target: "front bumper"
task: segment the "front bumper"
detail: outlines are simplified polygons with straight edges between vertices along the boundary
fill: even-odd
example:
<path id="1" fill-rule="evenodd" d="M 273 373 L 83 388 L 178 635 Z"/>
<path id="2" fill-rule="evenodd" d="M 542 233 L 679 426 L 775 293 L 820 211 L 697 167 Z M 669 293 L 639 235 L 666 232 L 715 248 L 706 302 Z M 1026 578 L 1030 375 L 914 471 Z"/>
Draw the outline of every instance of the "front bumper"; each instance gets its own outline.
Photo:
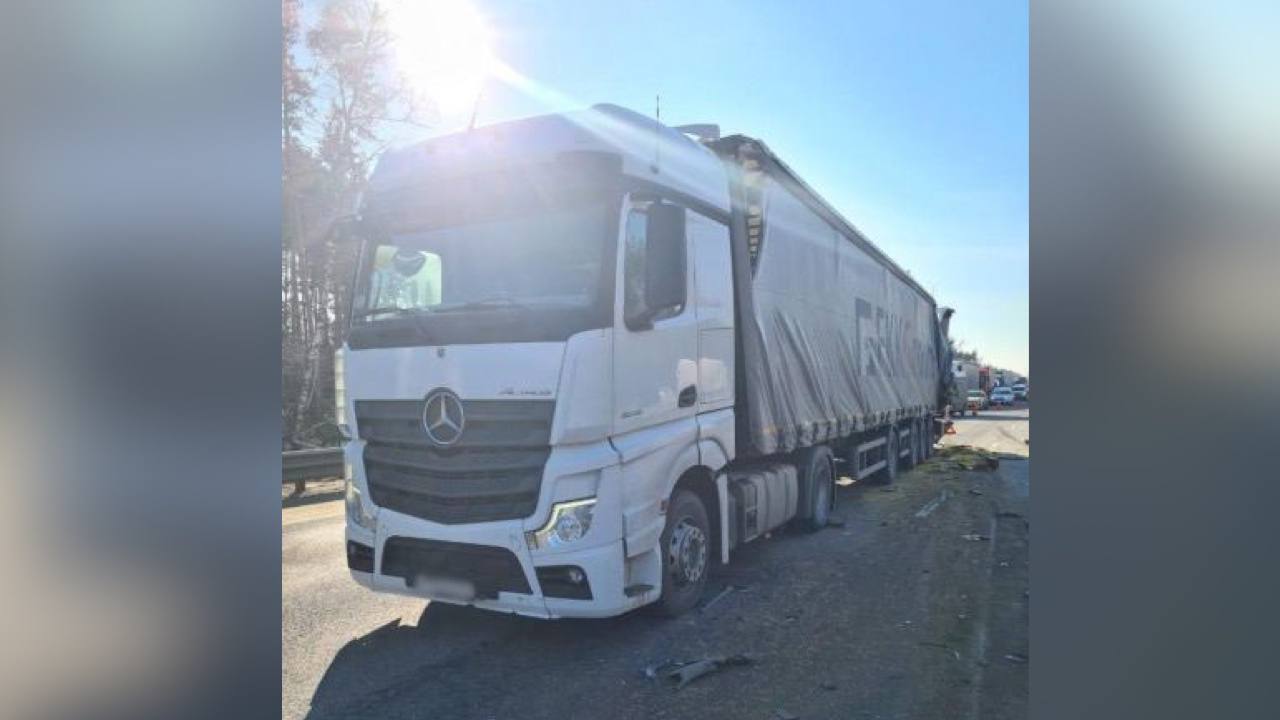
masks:
<path id="1" fill-rule="evenodd" d="M 375 531 L 347 522 L 346 540 L 372 549 L 372 563 L 365 552 L 347 555 L 353 579 L 372 590 L 541 618 L 617 616 L 655 599 L 652 591 L 629 598 L 625 592 L 628 570 L 623 543 L 622 494 L 618 465 L 602 465 L 604 459 L 617 458 L 609 447 L 554 450 L 547 467 L 537 510 L 529 518 L 464 524 L 443 524 L 383 508 L 377 509 Z M 597 499 L 592 524 L 585 537 L 565 548 L 531 550 L 524 534 L 545 524 L 555 503 L 592 496 Z M 442 596 L 431 583 L 413 581 L 415 562 L 423 575 L 470 582 L 477 592 L 474 598 Z M 567 598 L 563 572 L 540 583 L 539 568 L 580 569 L 590 590 L 590 599 Z M 414 548 L 409 555 L 422 551 L 416 558 L 406 559 L 405 546 Z M 358 462 L 352 464 L 355 475 L 361 472 Z"/>
<path id="2" fill-rule="evenodd" d="M 439 533 L 440 527 L 414 530 L 409 526 L 423 521 L 382 511 L 379 531 L 373 537 L 357 532 L 361 529 L 348 526 L 347 541 L 373 547 L 373 573 L 351 569 L 351 575 L 359 583 L 375 591 L 405 595 L 454 604 L 469 605 L 483 609 L 543 618 L 576 617 L 609 617 L 624 613 L 642 604 L 642 598 L 627 597 L 623 592 L 625 568 L 622 538 L 591 547 L 534 555 L 527 546 L 519 523 L 491 523 L 463 528 L 452 527 L 453 533 Z M 440 542 L 446 542 L 472 549 L 501 549 L 515 558 L 529 592 L 498 590 L 489 597 L 480 596 L 467 600 L 439 596 L 429 589 L 396 574 L 387 574 L 385 564 L 389 540 L 409 538 Z M 545 596 L 537 568 L 566 567 L 580 568 L 590 589 L 591 599 L 576 599 Z M 474 583 L 481 593 L 488 582 L 475 575 L 467 578 L 465 570 L 458 579 Z"/>

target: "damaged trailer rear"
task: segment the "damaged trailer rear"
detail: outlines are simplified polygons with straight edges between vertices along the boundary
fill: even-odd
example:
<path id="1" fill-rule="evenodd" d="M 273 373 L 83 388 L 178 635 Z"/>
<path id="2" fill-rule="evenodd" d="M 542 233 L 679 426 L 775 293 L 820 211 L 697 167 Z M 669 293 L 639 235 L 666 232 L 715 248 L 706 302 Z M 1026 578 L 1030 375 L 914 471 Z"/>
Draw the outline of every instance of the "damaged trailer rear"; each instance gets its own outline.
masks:
<path id="1" fill-rule="evenodd" d="M 741 223 L 733 251 L 739 349 L 738 397 L 738 453 L 770 455 L 847 438 L 897 422 L 935 414 L 945 403 L 944 379 L 949 365 L 943 328 L 934 298 L 819 196 L 760 141 L 737 134 L 708 143 L 726 163 L 732 180 L 735 220 Z"/>

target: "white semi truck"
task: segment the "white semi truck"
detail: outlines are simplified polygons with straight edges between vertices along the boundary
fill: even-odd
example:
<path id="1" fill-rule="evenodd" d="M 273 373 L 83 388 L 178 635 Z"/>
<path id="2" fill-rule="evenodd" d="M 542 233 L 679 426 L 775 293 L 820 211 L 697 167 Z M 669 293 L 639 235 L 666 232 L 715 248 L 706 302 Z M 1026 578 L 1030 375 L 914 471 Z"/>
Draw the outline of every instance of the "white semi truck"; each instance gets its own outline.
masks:
<path id="1" fill-rule="evenodd" d="M 442 137 L 382 156 L 370 181 L 358 220 L 360 252 L 348 337 L 338 365 L 338 418 L 347 436 L 347 561 L 355 581 L 374 589 L 538 617 L 603 617 L 651 604 L 674 615 L 697 604 L 713 564 L 728 563 L 732 549 L 791 522 L 815 530 L 827 524 L 839 475 L 883 483 L 930 453 L 950 367 L 937 306 L 927 292 L 807 186 L 761 142 L 741 136 L 721 137 L 714 126 L 671 128 L 617 106 L 600 105 L 584 111 L 535 117 Z"/>

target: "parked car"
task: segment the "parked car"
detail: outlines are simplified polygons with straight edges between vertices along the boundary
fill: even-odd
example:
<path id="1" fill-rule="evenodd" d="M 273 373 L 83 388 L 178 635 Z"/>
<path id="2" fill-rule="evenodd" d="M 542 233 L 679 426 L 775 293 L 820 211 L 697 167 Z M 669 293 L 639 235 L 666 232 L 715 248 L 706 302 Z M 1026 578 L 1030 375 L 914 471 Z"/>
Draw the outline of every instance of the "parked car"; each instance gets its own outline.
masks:
<path id="1" fill-rule="evenodd" d="M 991 405 L 1005 406 L 1012 405 L 1015 399 L 1015 395 L 1012 388 L 1001 386 L 993 389 L 990 396 L 990 401 Z"/>
<path id="2" fill-rule="evenodd" d="M 970 414 L 974 414 L 979 410 L 984 410 L 989 408 L 989 400 L 986 394 L 980 389 L 976 389 L 968 391 L 966 399 L 966 408 Z"/>
<path id="3" fill-rule="evenodd" d="M 1027 400 L 1027 388 L 1026 384 L 1018 383 L 1012 386 L 1012 388 L 1015 399 L 1020 400 Z"/>

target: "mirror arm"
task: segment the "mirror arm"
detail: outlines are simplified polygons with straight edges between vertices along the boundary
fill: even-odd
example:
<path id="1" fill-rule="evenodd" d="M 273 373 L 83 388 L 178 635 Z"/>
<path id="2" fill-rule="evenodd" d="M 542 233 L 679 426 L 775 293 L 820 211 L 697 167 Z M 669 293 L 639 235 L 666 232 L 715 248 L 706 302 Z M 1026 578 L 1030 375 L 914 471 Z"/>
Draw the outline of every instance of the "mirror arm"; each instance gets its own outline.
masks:
<path id="1" fill-rule="evenodd" d="M 636 316 L 623 318 L 627 329 L 636 332 L 651 330 L 654 326 L 652 319 L 656 314 L 656 311 L 647 309 L 645 311 Z"/>
<path id="2" fill-rule="evenodd" d="M 624 319 L 625 324 L 629 330 L 638 331 L 651 330 L 654 326 L 653 318 L 660 313 L 669 309 L 681 307 L 681 304 L 677 303 L 654 308 L 647 308 L 641 313 L 633 317 Z"/>

